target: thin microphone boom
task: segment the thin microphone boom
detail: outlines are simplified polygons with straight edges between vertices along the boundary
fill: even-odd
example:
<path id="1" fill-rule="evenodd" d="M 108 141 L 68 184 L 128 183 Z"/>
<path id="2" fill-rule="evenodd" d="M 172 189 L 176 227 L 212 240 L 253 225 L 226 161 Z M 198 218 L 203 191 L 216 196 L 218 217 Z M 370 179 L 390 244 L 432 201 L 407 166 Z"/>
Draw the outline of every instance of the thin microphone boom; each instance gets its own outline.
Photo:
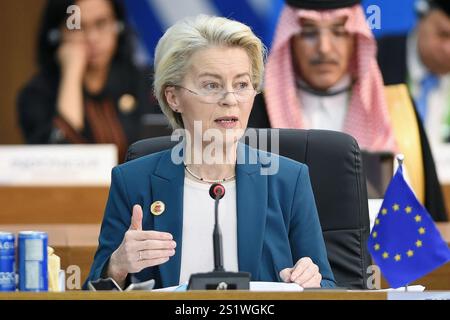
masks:
<path id="1" fill-rule="evenodd" d="M 220 184 L 213 184 L 210 189 L 210 195 L 215 201 L 215 223 L 213 233 L 213 239 L 214 261 L 214 271 L 224 271 L 223 262 L 223 255 L 222 236 L 220 226 L 218 220 L 218 208 L 220 199 L 222 199 L 225 193 L 225 188 Z"/>
<path id="2" fill-rule="evenodd" d="M 225 195 L 225 189 L 223 185 L 216 183 L 211 186 L 209 192 L 210 196 L 215 200 L 215 223 L 213 233 L 214 265 L 214 269 L 212 272 L 204 273 L 196 273 L 191 275 L 189 279 L 188 290 L 249 290 L 250 277 L 250 273 L 246 272 L 225 272 L 223 265 L 223 258 L 222 237 L 218 217 L 218 208 L 220 199 Z"/>

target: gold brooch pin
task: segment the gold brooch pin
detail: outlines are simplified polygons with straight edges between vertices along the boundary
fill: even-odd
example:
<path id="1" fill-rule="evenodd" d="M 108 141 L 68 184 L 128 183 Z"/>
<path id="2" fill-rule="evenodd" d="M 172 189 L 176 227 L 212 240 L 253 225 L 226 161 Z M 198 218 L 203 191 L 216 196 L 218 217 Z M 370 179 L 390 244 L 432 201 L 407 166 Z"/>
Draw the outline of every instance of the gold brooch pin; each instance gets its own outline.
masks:
<path id="1" fill-rule="evenodd" d="M 127 114 L 125 113 L 129 113 L 132 111 L 136 108 L 136 100 L 132 95 L 128 94 L 123 94 L 119 100 L 118 105 L 121 112 Z"/>
<path id="2" fill-rule="evenodd" d="M 165 204 L 161 201 L 156 201 L 151 204 L 150 210 L 153 215 L 158 216 L 162 214 L 165 210 Z"/>

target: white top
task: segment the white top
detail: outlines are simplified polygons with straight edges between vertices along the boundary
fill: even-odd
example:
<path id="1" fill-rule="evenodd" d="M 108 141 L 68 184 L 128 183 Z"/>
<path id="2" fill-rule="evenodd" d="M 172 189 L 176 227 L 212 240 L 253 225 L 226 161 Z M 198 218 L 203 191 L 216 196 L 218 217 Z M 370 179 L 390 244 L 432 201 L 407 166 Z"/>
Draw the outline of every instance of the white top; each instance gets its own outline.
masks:
<path id="1" fill-rule="evenodd" d="M 427 112 L 424 125 L 429 140 L 433 149 L 438 148 L 440 144 L 444 143 L 444 139 L 446 135 L 445 128 L 445 119 L 450 107 L 450 74 L 439 76 L 439 85 L 429 93 L 427 101 Z M 409 73 L 409 86 L 414 98 L 418 99 L 421 93 L 421 86 L 420 84 L 423 79 L 429 72 L 426 67 L 422 62 L 419 56 L 417 46 L 417 33 L 413 33 L 408 36 L 407 45 L 407 66 Z M 435 149 L 432 153 L 436 154 Z"/>
<path id="2" fill-rule="evenodd" d="M 210 184 L 203 183 L 195 181 L 185 176 L 184 185 L 183 214 L 183 228 L 181 252 L 180 284 L 188 282 L 191 274 L 203 272 L 211 272 L 214 268 L 213 242 L 212 237 L 214 225 L 214 200 L 210 197 L 209 192 Z M 236 181 L 229 181 L 221 184 L 225 187 L 225 196 L 220 200 L 219 207 L 219 222 L 222 234 L 224 270 L 229 271 L 238 271 L 237 228 Z"/>
<path id="3" fill-rule="evenodd" d="M 347 112 L 350 99 L 350 94 L 349 90 L 340 93 L 332 96 L 319 96 L 305 90 L 299 89 L 299 97 L 303 110 L 303 114 L 306 127 L 312 129 L 319 129 L 339 131 L 343 131 L 344 122 Z M 328 90 L 331 91 L 337 91 L 349 86 L 351 83 L 351 79 L 348 74 L 335 85 Z"/>

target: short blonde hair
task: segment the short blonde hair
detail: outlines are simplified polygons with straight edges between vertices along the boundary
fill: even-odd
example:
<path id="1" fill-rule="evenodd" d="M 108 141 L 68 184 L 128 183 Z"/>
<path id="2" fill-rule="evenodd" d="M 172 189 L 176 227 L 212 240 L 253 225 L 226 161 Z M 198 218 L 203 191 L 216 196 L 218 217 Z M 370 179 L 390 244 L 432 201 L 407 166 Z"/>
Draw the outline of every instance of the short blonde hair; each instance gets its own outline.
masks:
<path id="1" fill-rule="evenodd" d="M 163 112 L 167 117 L 171 125 L 174 129 L 184 127 L 180 114 L 173 111 L 168 104 L 165 95 L 165 89 L 170 86 L 177 85 L 181 85 L 189 64 L 190 58 L 196 51 L 213 46 L 226 46 L 243 48 L 247 53 L 250 59 L 252 68 L 251 72 L 252 82 L 255 89 L 259 90 L 262 83 L 264 68 L 264 62 L 266 50 L 260 39 L 256 36 L 248 26 L 242 23 L 225 18 L 203 15 L 199 15 L 194 17 L 186 18 L 178 22 L 169 28 L 161 38 L 156 46 L 154 66 L 155 70 L 154 79 L 154 87 L 155 95 Z"/>

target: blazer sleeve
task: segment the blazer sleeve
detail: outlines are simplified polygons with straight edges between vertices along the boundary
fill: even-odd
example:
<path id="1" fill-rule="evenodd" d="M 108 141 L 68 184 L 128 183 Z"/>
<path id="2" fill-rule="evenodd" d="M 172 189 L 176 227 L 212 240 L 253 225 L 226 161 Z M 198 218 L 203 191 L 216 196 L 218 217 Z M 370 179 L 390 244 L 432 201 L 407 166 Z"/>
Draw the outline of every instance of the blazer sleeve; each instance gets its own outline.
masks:
<path id="1" fill-rule="evenodd" d="M 302 165 L 296 184 L 292 206 L 289 233 L 289 237 L 294 263 L 303 257 L 310 257 L 315 264 L 317 265 L 322 276 L 321 287 L 335 287 L 336 283 L 327 257 L 327 253 L 320 223 L 309 176 L 309 171 L 307 165 Z"/>
<path id="2" fill-rule="evenodd" d="M 50 139 L 53 128 L 53 119 L 55 115 L 55 98 L 52 93 L 49 85 L 43 77 L 39 76 L 34 79 L 21 90 L 17 98 L 18 121 L 26 142 L 30 144 L 45 144 L 50 143 Z"/>
<path id="3" fill-rule="evenodd" d="M 108 198 L 103 220 L 99 237 L 99 243 L 89 275 L 83 287 L 86 289 L 88 281 L 96 280 L 103 277 L 111 255 L 120 245 L 126 232 L 129 228 L 131 221 L 131 216 L 132 210 L 124 181 L 120 167 L 115 167 L 112 171 L 111 185 Z"/>

